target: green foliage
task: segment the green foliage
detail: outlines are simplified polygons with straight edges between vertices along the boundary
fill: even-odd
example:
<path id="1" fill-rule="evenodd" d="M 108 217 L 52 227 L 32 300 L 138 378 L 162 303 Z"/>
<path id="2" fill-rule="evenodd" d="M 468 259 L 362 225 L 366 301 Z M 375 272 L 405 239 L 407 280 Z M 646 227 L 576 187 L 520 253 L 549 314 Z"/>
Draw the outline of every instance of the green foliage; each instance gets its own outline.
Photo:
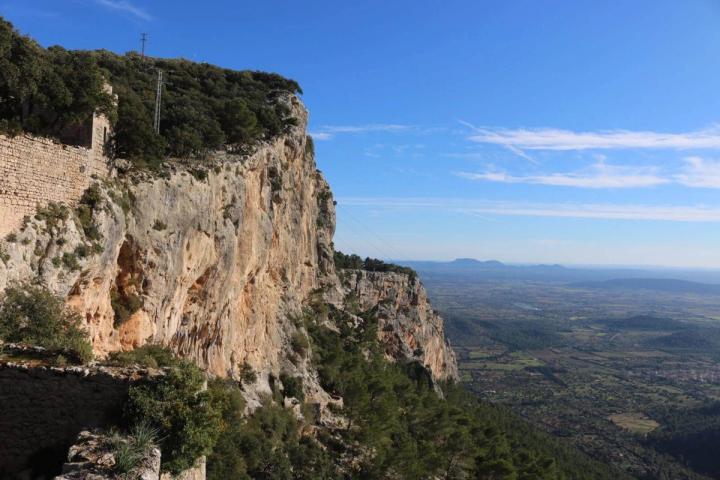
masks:
<path id="1" fill-rule="evenodd" d="M 114 471 L 120 474 L 128 474 L 138 466 L 143 459 L 142 452 L 138 451 L 132 443 L 124 439 L 119 438 L 113 442 L 111 454 L 112 452 L 115 462 L 113 469 Z"/>
<path id="2" fill-rule="evenodd" d="M 80 266 L 78 262 L 78 258 L 76 254 L 67 252 L 64 252 L 61 258 L 61 263 L 63 266 L 71 271 L 75 271 L 80 270 Z"/>
<path id="3" fill-rule="evenodd" d="M 115 462 L 113 470 L 122 475 L 128 474 L 140 465 L 143 459 L 147 457 L 151 449 L 157 446 L 159 431 L 145 423 L 141 423 L 133 427 L 129 437 L 125 438 L 116 433 L 110 439 L 110 446 Z"/>
<path id="4" fill-rule="evenodd" d="M 69 51 L 57 46 L 45 49 L 29 38 L 19 34 L 10 23 L 0 18 L 0 97 L 0 130 L 11 135 L 24 131 L 43 135 L 60 136 L 67 127 L 78 125 L 97 111 L 102 111 L 114 117 L 112 99 L 103 91 L 103 76 L 99 67 L 89 52 Z"/>
<path id="5" fill-rule="evenodd" d="M 319 480 L 339 478 L 335 473 L 334 465 L 328 453 L 312 438 L 301 435 L 300 425 L 292 412 L 274 404 L 267 403 L 257 409 L 248 417 L 242 416 L 243 404 L 238 401 L 233 404 L 227 402 L 223 414 L 223 428 L 212 454 L 208 457 L 207 474 L 208 480 L 223 480 L 227 479 L 246 480 L 254 479 L 269 480 Z"/>
<path id="6" fill-rule="evenodd" d="M 46 231 L 51 232 L 57 229 L 60 223 L 65 221 L 69 218 L 70 212 L 67 206 L 53 202 L 49 202 L 46 206 L 38 206 L 36 210 L 35 217 L 36 220 L 45 222 Z"/>
<path id="7" fill-rule="evenodd" d="M 283 396 L 287 398 L 295 398 L 301 402 L 305 399 L 303 388 L 303 381 L 301 377 L 293 377 L 286 373 L 280 373 L 280 380 L 283 386 Z"/>
<path id="8" fill-rule="evenodd" d="M 218 437 L 222 424 L 222 404 L 224 398 L 202 389 L 205 382 L 205 374 L 192 364 L 183 361 L 160 378 L 142 385 L 131 387 L 125 415 L 134 424 L 146 423 L 160 432 L 160 444 L 163 454 L 162 470 L 175 474 L 193 466 L 198 457 L 209 454 Z"/>
<path id="9" fill-rule="evenodd" d="M 720 471 L 720 459 L 717 454 L 717 446 L 720 441 L 720 402 L 709 402 L 698 407 L 692 408 L 677 407 L 668 409 L 660 414 L 658 419 L 661 423 L 661 427 L 650 433 L 645 441 L 659 452 L 671 455 L 692 469 L 703 474 L 712 476 Z"/>
<path id="10" fill-rule="evenodd" d="M 92 359 L 92 348 L 85 333 L 82 329 L 80 316 L 66 308 L 63 301 L 43 287 L 27 284 L 7 287 L 0 306 L 0 338 L 6 341 L 40 346 L 53 350 L 61 350 L 66 356 L 78 362 L 86 362 Z"/>
<path id="11" fill-rule="evenodd" d="M 153 368 L 166 367 L 174 367 L 180 365 L 180 361 L 171 349 L 160 345 L 149 344 L 124 352 L 114 352 L 109 355 L 107 362 L 112 365 L 128 366 L 133 365 L 139 365 Z"/>
<path id="12" fill-rule="evenodd" d="M 167 155 L 177 157 L 195 157 L 226 144 L 237 150 L 254 141 L 275 136 L 282 132 L 290 123 L 288 109 L 275 100 L 278 92 L 301 92 L 296 82 L 268 73 L 229 70 L 206 64 L 199 64 L 190 61 L 146 58 L 144 63 L 136 53 L 121 56 L 105 51 L 91 53 L 101 68 L 106 71 L 119 98 L 115 143 L 117 154 L 125 158 L 155 160 Z M 157 69 L 162 69 L 169 82 L 164 93 L 160 135 L 155 134 L 152 127 Z"/>
<path id="13" fill-rule="evenodd" d="M 411 268 L 385 262 L 378 259 L 373 259 L 368 257 L 364 259 L 355 254 L 347 255 L 339 251 L 334 251 L 334 260 L 336 268 L 341 269 L 347 269 L 364 270 L 376 272 L 391 272 L 409 275 L 412 283 L 416 279 L 417 273 Z"/>
<path id="14" fill-rule="evenodd" d="M 296 354 L 302 358 L 306 356 L 309 346 L 309 342 L 307 337 L 304 332 L 300 331 L 296 331 L 291 338 L 291 347 Z"/>
<path id="15" fill-rule="evenodd" d="M 240 365 L 240 378 L 243 383 L 252 384 L 257 381 L 257 374 L 249 364 L 244 363 Z"/>
<path id="16" fill-rule="evenodd" d="M 196 63 L 185 60 L 142 58 L 134 52 L 123 56 L 106 51 L 67 51 L 60 47 L 45 49 L 34 41 L 17 33 L 11 24 L 0 19 L 0 105 L 0 131 L 13 134 L 23 131 L 62 138 L 67 127 L 75 127 L 88 119 L 97 111 L 106 113 L 114 123 L 114 149 L 116 155 L 134 160 L 137 166 L 155 167 L 164 156 L 197 157 L 226 144 L 236 151 L 255 141 L 274 137 L 298 122 L 277 98 L 280 92 L 301 93 L 299 84 L 271 73 L 229 70 L 203 63 Z M 162 70 L 169 81 L 165 86 L 160 134 L 155 133 L 153 125 L 157 70 Z M 109 80 L 118 96 L 117 108 L 103 88 L 104 79 Z"/>
<path id="17" fill-rule="evenodd" d="M 96 224 L 94 223 L 93 216 L 96 210 L 100 208 L 103 198 L 100 188 L 97 184 L 93 184 L 85 190 L 79 202 L 76 212 L 83 231 L 86 237 L 91 240 L 100 240 L 101 236 Z"/>
<path id="18" fill-rule="evenodd" d="M 363 314 L 365 321 L 358 326 L 342 312 L 330 311 L 339 333 L 313 322 L 308 321 L 315 354 L 315 361 L 323 388 L 344 398 L 343 414 L 348 418 L 348 424 L 342 433 L 343 442 L 329 444 L 336 457 L 348 455 L 362 460 L 351 477 L 364 479 L 387 478 L 447 478 L 552 479 L 561 478 L 552 460 L 529 449 L 516 449 L 506 434 L 483 416 L 475 399 L 457 387 L 447 386 L 444 400 L 435 391 L 429 372 L 419 363 L 393 364 L 386 361 L 376 336 L 377 324 L 372 313 Z M 369 458 L 362 453 L 375 452 Z"/>
<path id="19" fill-rule="evenodd" d="M 135 313 L 142 308 L 144 302 L 141 297 L 135 294 L 124 294 L 119 292 L 114 288 L 110 293 L 111 305 L 114 312 L 114 319 L 113 324 L 115 328 L 119 328 L 123 324 Z"/>

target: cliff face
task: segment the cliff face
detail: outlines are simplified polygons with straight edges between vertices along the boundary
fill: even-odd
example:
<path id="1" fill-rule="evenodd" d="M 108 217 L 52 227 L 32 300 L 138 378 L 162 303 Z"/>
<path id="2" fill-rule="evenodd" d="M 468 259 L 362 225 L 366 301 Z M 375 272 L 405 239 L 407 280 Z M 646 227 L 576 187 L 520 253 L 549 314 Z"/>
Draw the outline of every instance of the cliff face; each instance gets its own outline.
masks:
<path id="1" fill-rule="evenodd" d="M 306 367 L 290 363 L 290 338 L 297 328 L 294 322 L 310 292 L 322 287 L 340 289 L 334 269 L 331 243 L 335 222 L 334 206 L 328 185 L 317 169 L 306 138 L 307 112 L 296 97 L 285 98 L 298 122 L 285 134 L 258 147 L 254 153 L 243 157 L 221 153 L 215 154 L 202 166 L 168 165 L 160 175 L 129 174 L 101 184 L 94 201 L 91 229 L 76 214 L 46 213 L 28 221 L 11 242 L 4 242 L 0 267 L 0 290 L 13 281 L 40 278 L 51 290 L 66 297 L 69 304 L 83 315 L 98 355 L 155 342 L 165 344 L 217 375 L 238 375 L 240 366 L 246 363 L 261 372 L 276 372 L 289 368 L 312 378 Z M 365 310 L 380 302 L 382 338 L 388 342 L 390 354 L 422 359 L 439 379 L 457 376 L 454 356 L 443 340 L 442 320 L 430 309 L 423 287 L 402 275 L 353 272 L 346 279 Z"/>
<path id="2" fill-rule="evenodd" d="M 377 307 L 377 313 L 379 324 L 379 336 L 386 349 L 386 354 L 392 358 L 417 360 L 427 367 L 437 380 L 458 380 L 458 369 L 454 352 L 445 339 L 443 319 L 432 308 L 425 289 L 417 278 L 412 278 L 408 275 L 390 272 L 373 272 L 358 270 L 343 270 L 338 272 L 345 295 L 345 308 L 350 309 L 369 310 Z"/>

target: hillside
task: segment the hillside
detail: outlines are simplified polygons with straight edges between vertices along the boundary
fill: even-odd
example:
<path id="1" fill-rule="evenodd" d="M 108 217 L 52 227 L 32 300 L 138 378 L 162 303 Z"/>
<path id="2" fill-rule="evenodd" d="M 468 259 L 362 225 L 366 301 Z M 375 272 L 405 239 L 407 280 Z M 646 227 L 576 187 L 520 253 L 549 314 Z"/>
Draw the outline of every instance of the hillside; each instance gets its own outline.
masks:
<path id="1" fill-rule="evenodd" d="M 129 449 L 156 445 L 162 452 L 161 469 L 174 475 L 191 469 L 201 478 L 258 478 L 501 478 L 506 479 L 617 478 L 616 473 L 560 442 L 551 441 L 505 411 L 481 403 L 458 387 L 456 358 L 444 335 L 444 322 L 430 304 L 418 276 L 410 270 L 371 259 L 348 266 L 334 250 L 335 209 L 332 193 L 317 165 L 297 84 L 270 74 L 236 72 L 178 60 L 149 60 L 144 65 L 133 55 L 121 57 L 105 52 L 64 52 L 63 58 L 86 61 L 84 69 L 109 81 L 118 97 L 117 116 L 105 111 L 115 126 L 107 153 L 111 174 L 94 177 L 80 198 L 42 204 L 0 243 L 0 337 L 14 344 L 3 346 L 0 364 L 7 382 L 0 385 L 0 401 L 15 399 L 17 378 L 23 378 L 24 403 L 33 409 L 47 401 L 45 391 L 58 401 L 52 411 L 23 409 L 0 422 L 0 436 L 15 452 L 2 458 L 0 476 L 41 478 L 58 473 L 73 438 L 86 428 L 110 432 L 115 474 Z M 7 68 L 40 68 L 71 84 L 55 67 L 59 49 L 44 50 L 4 25 L 0 58 Z M 162 136 L 146 136 L 150 104 L 147 89 L 154 67 L 174 74 Z M 34 92 L 4 114 L 7 128 L 37 141 L 31 134 L 53 135 L 61 131 L 23 118 L 24 107 L 40 108 L 37 95 L 43 87 L 29 83 Z M 95 114 L 107 107 L 96 82 L 72 87 L 90 101 L 81 112 Z M 103 407 L 110 390 L 90 382 L 113 386 L 113 409 Z M 5 82 L 0 90 L 8 98 L 18 85 Z M 85 402 L 103 414 L 90 417 Z M 43 108 L 63 109 L 51 99 Z M 94 394 L 77 395 L 81 386 Z"/>

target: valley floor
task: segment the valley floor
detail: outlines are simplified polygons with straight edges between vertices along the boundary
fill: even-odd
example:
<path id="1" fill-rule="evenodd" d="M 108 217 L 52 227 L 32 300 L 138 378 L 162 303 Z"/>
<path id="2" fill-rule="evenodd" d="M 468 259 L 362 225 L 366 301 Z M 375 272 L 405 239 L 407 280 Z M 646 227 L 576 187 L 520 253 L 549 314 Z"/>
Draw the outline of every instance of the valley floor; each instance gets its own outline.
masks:
<path id="1" fill-rule="evenodd" d="M 508 406 L 533 424 L 557 436 L 566 438 L 596 459 L 613 464 L 639 478 L 717 478 L 705 458 L 685 458 L 683 464 L 673 433 L 663 430 L 675 418 L 720 400 L 720 368 L 717 345 L 720 334 L 720 300 L 713 296 L 632 291 L 623 293 L 571 288 L 560 284 L 514 281 L 468 283 L 430 277 L 424 279 L 434 304 L 446 318 L 448 334 L 458 355 L 462 380 L 483 399 Z"/>

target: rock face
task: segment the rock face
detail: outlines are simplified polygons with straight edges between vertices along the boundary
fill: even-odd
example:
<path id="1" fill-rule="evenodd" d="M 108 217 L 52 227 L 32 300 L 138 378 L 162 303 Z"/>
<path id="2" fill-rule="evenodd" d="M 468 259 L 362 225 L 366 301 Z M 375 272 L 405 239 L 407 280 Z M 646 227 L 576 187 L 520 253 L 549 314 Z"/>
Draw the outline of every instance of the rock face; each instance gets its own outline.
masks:
<path id="1" fill-rule="evenodd" d="M 54 480 L 109 480 L 120 476 L 112 470 L 116 464 L 116 459 L 113 452 L 113 442 L 130 442 L 129 438 L 115 438 L 103 432 L 81 431 L 76 442 L 69 450 L 68 460 L 63 466 L 61 475 L 55 477 Z M 138 462 L 138 466 L 126 475 L 127 478 L 133 478 L 139 480 L 160 480 L 161 454 L 159 448 L 151 448 Z"/>
<path id="2" fill-rule="evenodd" d="M 404 274 L 389 272 L 372 272 L 360 270 L 340 270 L 338 274 L 345 293 L 345 308 L 350 309 L 368 310 L 377 306 L 380 338 L 386 348 L 387 355 L 397 359 L 409 359 L 419 361 L 431 371 L 434 378 L 441 380 L 458 380 L 458 370 L 455 354 L 445 338 L 443 319 L 432 309 L 425 289 L 417 278 Z"/>
<path id="3" fill-rule="evenodd" d="M 99 182 L 94 197 L 85 201 L 92 206 L 91 224 L 80 214 L 60 208 L 32 219 L 9 240 L 0 244 L 0 291 L 10 282 L 38 278 L 54 292 L 66 297 L 69 305 L 83 315 L 97 354 L 131 349 L 146 343 L 166 344 L 216 375 L 238 377 L 242 364 L 248 364 L 266 378 L 266 374 L 288 369 L 306 377 L 306 388 L 315 389 L 306 362 L 298 366 L 290 362 L 291 336 L 298 328 L 294 323 L 310 293 L 320 288 L 354 291 L 364 308 L 381 302 L 381 335 L 393 355 L 421 359 L 438 378 L 453 378 L 458 374 L 453 355 L 443 337 L 442 320 L 430 309 L 423 286 L 403 275 L 351 273 L 346 280 L 353 287 L 341 286 L 334 270 L 331 242 L 335 225 L 334 203 L 328 185 L 317 169 L 306 133 L 307 111 L 295 96 L 284 98 L 297 122 L 286 133 L 257 147 L 254 153 L 242 156 L 220 151 L 203 162 L 184 166 L 180 161 L 166 165 L 159 174 L 130 173 Z"/>

